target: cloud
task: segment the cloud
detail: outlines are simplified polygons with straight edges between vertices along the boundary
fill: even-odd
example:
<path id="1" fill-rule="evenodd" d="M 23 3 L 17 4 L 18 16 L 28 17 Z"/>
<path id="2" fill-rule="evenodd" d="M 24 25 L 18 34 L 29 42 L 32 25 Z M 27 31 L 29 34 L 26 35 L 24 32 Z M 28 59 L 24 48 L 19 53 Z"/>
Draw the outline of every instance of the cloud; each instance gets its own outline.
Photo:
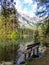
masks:
<path id="1" fill-rule="evenodd" d="M 39 7 L 38 11 L 41 12 L 46 10 L 46 5 L 42 5 L 44 6 L 39 6 Z"/>
<path id="2" fill-rule="evenodd" d="M 49 1 L 45 2 L 42 6 L 40 2 L 40 5 L 38 5 L 37 12 L 36 11 L 37 15 L 37 16 L 41 17 L 45 16 L 49 17 Z"/>
<path id="3" fill-rule="evenodd" d="M 22 5 L 20 1 L 21 0 L 16 0 L 16 5 L 15 6 L 17 10 L 18 11 L 22 11 Z"/>
<path id="4" fill-rule="evenodd" d="M 24 3 L 30 3 L 30 4 L 34 1 L 30 0 L 24 0 Z"/>
<path id="5" fill-rule="evenodd" d="M 48 17 L 49 13 L 49 2 L 47 2 L 41 5 L 41 3 L 39 2 L 34 1 L 36 0 L 15 0 L 16 2 L 16 6 L 15 6 L 18 12 L 22 14 L 25 14 L 26 16 L 33 17 L 31 18 L 37 17 L 40 22 L 40 18 L 41 20 L 44 19 L 46 17 Z M 38 20 L 34 21 L 37 22 L 37 21 Z"/>
<path id="6" fill-rule="evenodd" d="M 33 5 L 32 2 L 34 1 L 30 0 L 26 0 L 22 1 L 24 0 L 19 1 L 21 0 L 16 0 L 16 6 L 15 6 L 18 12 L 24 13 L 25 14 L 31 17 L 35 16 L 35 13 L 37 9 L 37 4 L 36 1 Z"/>
<path id="7" fill-rule="evenodd" d="M 37 10 L 37 3 L 35 2 L 32 6 L 32 11 L 35 13 Z"/>

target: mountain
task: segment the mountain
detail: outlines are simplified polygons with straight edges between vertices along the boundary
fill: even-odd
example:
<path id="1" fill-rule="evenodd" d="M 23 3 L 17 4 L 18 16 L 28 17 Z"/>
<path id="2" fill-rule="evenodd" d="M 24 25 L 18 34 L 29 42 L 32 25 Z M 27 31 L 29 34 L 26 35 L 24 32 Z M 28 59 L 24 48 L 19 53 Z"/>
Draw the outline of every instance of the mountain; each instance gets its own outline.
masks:
<path id="1" fill-rule="evenodd" d="M 39 16 L 29 17 L 28 15 L 21 13 L 17 13 L 18 20 L 21 22 L 19 23 L 21 27 L 23 26 L 28 27 L 29 27 L 29 28 L 34 26 L 35 24 L 42 23 L 46 20 L 49 19 L 49 18 L 46 14 L 46 16 L 38 17 Z"/>
<path id="2" fill-rule="evenodd" d="M 32 12 L 30 11 L 30 13 L 28 12 L 28 10 L 27 10 L 27 13 L 26 14 L 24 12 L 26 12 L 26 9 L 24 7 L 25 11 L 24 10 L 20 10 L 18 11 L 17 16 L 20 22 L 20 26 L 31 27 L 34 25 L 38 23 L 43 23 L 45 20 L 49 19 L 49 0 L 42 0 L 42 3 L 41 0 L 35 0 L 34 2 L 36 3 L 32 3 L 31 7 L 33 5 L 35 5 L 36 4 L 36 6 L 35 7 L 37 8 L 35 9 L 36 12 L 33 11 L 34 10 L 34 6 L 33 6 L 32 10 L 33 9 Z M 26 7 L 28 9 L 27 5 Z M 21 3 L 22 4 L 22 3 Z M 24 3 L 23 4 L 24 4 Z M 23 6 L 23 5 L 22 5 Z M 36 6 L 37 6 L 37 7 Z M 32 13 L 33 12 L 33 13 Z M 35 15 L 34 15 L 35 14 Z"/>

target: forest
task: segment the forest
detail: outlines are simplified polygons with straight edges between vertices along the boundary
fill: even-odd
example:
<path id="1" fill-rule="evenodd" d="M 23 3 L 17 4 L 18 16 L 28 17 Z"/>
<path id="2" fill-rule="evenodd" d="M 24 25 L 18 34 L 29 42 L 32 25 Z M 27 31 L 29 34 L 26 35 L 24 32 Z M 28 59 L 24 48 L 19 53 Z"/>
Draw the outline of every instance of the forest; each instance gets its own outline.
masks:
<path id="1" fill-rule="evenodd" d="M 22 38 L 27 39 L 28 37 L 32 37 L 33 43 L 36 42 L 40 42 L 40 44 L 42 44 L 48 47 L 49 45 L 49 19 L 44 19 L 46 20 L 42 23 L 34 24 L 34 26 L 32 26 L 32 30 L 30 27 L 30 29 L 25 27 L 26 26 L 22 27 L 24 26 L 20 27 L 20 21 L 18 20 L 17 13 L 18 13 L 15 7 L 15 4 L 14 1 L 12 0 L 11 1 L 12 4 L 13 2 L 14 4 L 11 5 L 13 6 L 10 6 L 10 2 L 8 2 L 8 0 L 4 0 L 2 4 L 2 0 L 0 0 L 0 4 L 1 8 L 0 13 L 0 62 L 3 61 L 10 61 L 8 60 L 12 61 L 10 60 L 14 61 L 13 60 L 15 61 L 17 57 L 16 58 L 17 54 L 17 50 L 19 49 L 19 44 L 17 42 L 19 38 L 20 38 L 24 39 Z M 43 0 L 42 1 L 43 3 Z M 6 2 L 7 2 L 7 3 L 6 4 Z"/>

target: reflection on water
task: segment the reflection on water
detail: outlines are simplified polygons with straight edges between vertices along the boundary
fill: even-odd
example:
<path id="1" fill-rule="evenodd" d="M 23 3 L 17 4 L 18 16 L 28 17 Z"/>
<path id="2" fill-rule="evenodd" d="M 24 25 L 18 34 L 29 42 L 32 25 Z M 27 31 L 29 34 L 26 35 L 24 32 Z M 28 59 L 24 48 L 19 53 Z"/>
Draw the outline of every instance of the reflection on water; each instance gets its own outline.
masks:
<path id="1" fill-rule="evenodd" d="M 22 37 L 17 40 L 17 43 L 22 44 L 26 44 L 32 42 L 33 42 L 33 37 L 31 36 L 26 37 L 28 38 L 22 38 Z"/>

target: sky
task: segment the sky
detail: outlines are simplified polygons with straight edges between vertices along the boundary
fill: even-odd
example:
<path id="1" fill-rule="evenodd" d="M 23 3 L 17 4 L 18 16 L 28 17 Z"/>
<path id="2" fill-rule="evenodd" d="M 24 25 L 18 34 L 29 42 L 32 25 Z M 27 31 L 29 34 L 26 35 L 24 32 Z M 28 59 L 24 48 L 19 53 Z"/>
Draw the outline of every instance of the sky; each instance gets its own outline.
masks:
<path id="1" fill-rule="evenodd" d="M 7 4 L 8 4 L 8 2 L 10 2 L 10 7 L 12 7 L 12 5 L 15 5 L 16 10 L 16 8 L 19 14 L 21 14 L 21 16 L 19 17 L 18 18 L 21 21 L 26 24 L 25 22 L 29 20 L 29 23 L 30 23 L 30 21 L 34 22 L 35 23 L 38 22 L 42 20 L 45 18 L 49 17 L 49 0 L 47 0 L 45 2 L 41 3 L 40 0 L 14 0 L 14 2 L 11 2 L 12 0 L 7 0 Z M 30 20 L 29 20 L 29 18 L 26 17 L 26 16 L 29 16 L 30 17 Z M 2 0 L 2 3 L 4 0 Z M 0 9 L 1 9 L 1 6 L 0 6 Z M 24 19 L 25 19 L 25 22 L 24 22 Z M 15 3 L 17 3 L 15 4 Z M 25 14 L 23 15 L 23 14 Z M 33 18 L 31 19 L 31 18 Z"/>
<path id="2" fill-rule="evenodd" d="M 42 3 L 37 0 L 15 0 L 16 4 L 15 6 L 18 12 L 25 14 L 31 17 L 38 16 L 39 17 L 46 16 L 47 17 L 48 16 L 49 18 L 49 0 L 45 1 L 47 2 Z"/>

